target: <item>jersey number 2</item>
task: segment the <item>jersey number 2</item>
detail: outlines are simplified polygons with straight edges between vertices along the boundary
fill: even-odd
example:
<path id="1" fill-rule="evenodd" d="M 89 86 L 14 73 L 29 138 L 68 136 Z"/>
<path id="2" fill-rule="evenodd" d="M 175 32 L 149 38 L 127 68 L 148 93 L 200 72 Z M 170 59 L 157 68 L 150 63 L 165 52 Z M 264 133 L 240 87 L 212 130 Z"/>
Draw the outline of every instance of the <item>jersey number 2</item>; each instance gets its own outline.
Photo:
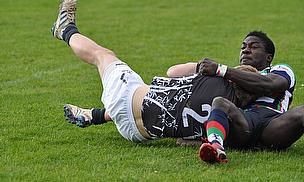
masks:
<path id="1" fill-rule="evenodd" d="M 188 115 L 189 115 L 199 122 L 203 124 L 208 118 L 210 114 L 211 108 L 212 107 L 208 104 L 202 104 L 202 110 L 203 112 L 207 112 L 207 115 L 206 116 L 202 116 L 198 114 L 193 110 L 189 108 L 184 107 L 182 114 L 182 118 L 184 127 L 189 127 L 188 119 Z"/>

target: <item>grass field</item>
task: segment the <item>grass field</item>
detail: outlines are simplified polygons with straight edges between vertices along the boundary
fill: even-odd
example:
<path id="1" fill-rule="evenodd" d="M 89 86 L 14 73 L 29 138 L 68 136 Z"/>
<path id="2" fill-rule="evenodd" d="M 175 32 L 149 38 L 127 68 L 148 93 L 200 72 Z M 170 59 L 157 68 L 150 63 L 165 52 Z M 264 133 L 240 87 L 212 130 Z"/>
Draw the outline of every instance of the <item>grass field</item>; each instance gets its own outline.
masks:
<path id="1" fill-rule="evenodd" d="M 304 181 L 304 141 L 303 137 L 285 152 L 258 152 L 228 151 L 229 163 L 225 165 L 208 165 L 200 161 L 197 156 L 197 148 L 186 148 L 176 147 L 173 138 L 141 144 L 135 144 L 127 141 L 121 137 L 112 123 L 82 129 L 67 123 L 63 116 L 63 103 L 71 103 L 84 107 L 100 107 L 101 85 L 98 74 L 95 68 L 80 61 L 64 43 L 56 40 L 51 36 L 50 27 L 57 15 L 58 0 L 0 0 L 0 74 L 0 181 L 208 181 Z M 303 62 L 304 2 L 300 0 L 287 1 L 283 0 L 258 0 L 254 1 L 240 0 L 193 0 L 189 1 L 177 0 L 79 0 L 77 21 L 80 31 L 102 45 L 115 51 L 120 58 L 125 61 L 149 83 L 154 75 L 165 75 L 167 68 L 174 64 L 197 60 L 203 57 L 208 57 L 231 66 L 237 65 L 240 45 L 243 38 L 249 31 L 257 29 L 268 32 L 276 44 L 277 50 L 274 63 L 284 62 L 292 66 L 297 76 L 297 84 L 292 108 L 304 102 L 304 66 Z"/>

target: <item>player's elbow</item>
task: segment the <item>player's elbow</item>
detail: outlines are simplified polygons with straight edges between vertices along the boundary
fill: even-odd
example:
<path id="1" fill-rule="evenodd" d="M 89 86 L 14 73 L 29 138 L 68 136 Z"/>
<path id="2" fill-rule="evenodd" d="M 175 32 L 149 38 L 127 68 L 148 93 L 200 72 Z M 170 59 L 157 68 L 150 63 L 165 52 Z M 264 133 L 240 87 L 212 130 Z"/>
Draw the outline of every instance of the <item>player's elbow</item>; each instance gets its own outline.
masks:
<path id="1" fill-rule="evenodd" d="M 177 73 L 175 73 L 175 68 L 174 67 L 176 66 L 171 66 L 167 71 L 166 73 L 168 77 L 175 77 L 173 76 Z"/>
<path id="2" fill-rule="evenodd" d="M 231 107 L 234 107 L 234 104 L 230 101 L 225 98 L 218 96 L 220 97 L 215 97 L 212 102 L 212 107 L 218 109 L 219 109 L 224 112 L 227 113 L 229 112 Z"/>
<path id="3" fill-rule="evenodd" d="M 170 67 L 167 71 L 167 76 L 170 77 L 177 77 L 188 76 L 194 74 L 196 71 L 196 67 L 197 63 L 190 62 L 188 63 L 175 65 Z"/>
<path id="4" fill-rule="evenodd" d="M 183 65 L 173 65 L 175 66 L 171 66 L 167 71 L 167 76 L 170 77 L 175 77 L 186 76 L 184 75 L 185 73 L 181 70 L 183 69 Z"/>

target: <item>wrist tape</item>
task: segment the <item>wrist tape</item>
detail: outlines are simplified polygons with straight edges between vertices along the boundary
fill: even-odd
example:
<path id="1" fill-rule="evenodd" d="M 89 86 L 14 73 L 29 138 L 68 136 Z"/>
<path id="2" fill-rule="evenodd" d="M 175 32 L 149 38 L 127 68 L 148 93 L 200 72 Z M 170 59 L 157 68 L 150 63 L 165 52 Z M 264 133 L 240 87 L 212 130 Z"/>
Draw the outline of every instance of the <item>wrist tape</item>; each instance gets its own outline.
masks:
<path id="1" fill-rule="evenodd" d="M 216 75 L 219 76 L 224 77 L 227 71 L 227 67 L 228 68 L 226 65 L 218 64 L 217 70 L 216 71 Z"/>

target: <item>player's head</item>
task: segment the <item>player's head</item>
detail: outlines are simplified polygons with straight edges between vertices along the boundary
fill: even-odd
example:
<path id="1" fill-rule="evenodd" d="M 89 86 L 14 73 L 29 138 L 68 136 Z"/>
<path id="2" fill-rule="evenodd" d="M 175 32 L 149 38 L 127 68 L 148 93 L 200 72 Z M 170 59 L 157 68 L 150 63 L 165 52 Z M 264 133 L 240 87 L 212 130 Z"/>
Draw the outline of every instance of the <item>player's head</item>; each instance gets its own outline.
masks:
<path id="1" fill-rule="evenodd" d="M 233 87 L 234 87 L 235 93 L 236 96 L 238 101 L 237 104 L 238 107 L 244 108 L 250 103 L 256 100 L 261 95 L 254 94 L 249 91 L 251 90 L 246 90 L 246 88 L 243 88 L 239 86 L 235 83 L 232 83 Z M 239 69 L 244 71 L 253 72 L 259 74 L 258 70 L 255 68 L 249 65 L 241 65 L 234 68 Z"/>
<path id="2" fill-rule="evenodd" d="M 254 67 L 259 70 L 262 70 L 269 66 L 270 66 L 271 62 L 274 57 L 275 53 L 275 48 L 274 44 L 270 38 L 264 32 L 260 31 L 253 31 L 249 33 L 248 33 L 243 41 L 241 46 L 240 57 L 240 64 L 243 65 L 250 65 Z"/>

